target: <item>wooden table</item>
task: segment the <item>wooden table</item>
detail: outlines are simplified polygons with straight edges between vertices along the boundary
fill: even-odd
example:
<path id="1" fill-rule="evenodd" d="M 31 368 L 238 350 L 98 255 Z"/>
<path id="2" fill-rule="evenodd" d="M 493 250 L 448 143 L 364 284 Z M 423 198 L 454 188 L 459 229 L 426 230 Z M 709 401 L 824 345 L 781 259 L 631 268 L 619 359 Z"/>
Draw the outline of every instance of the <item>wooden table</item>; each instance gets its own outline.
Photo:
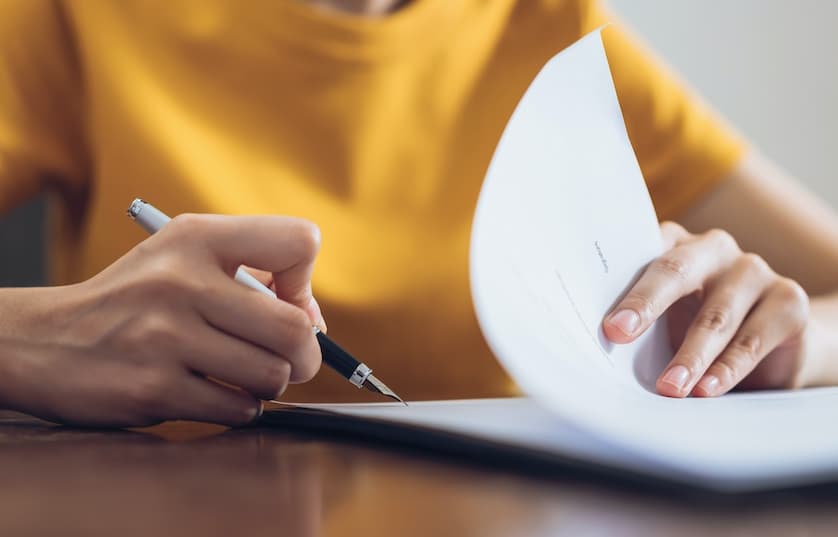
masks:
<path id="1" fill-rule="evenodd" d="M 754 498 L 700 499 L 674 496 L 577 475 L 534 476 L 406 451 L 260 428 L 233 430 L 192 423 L 170 423 L 145 431 L 85 431 L 53 426 L 25 416 L 0 412 L 0 535 L 81 535 L 314 536 L 414 536 L 459 535 L 491 536 L 616 535 L 838 535 L 838 493 L 834 488 L 813 492 L 776 494 Z"/>

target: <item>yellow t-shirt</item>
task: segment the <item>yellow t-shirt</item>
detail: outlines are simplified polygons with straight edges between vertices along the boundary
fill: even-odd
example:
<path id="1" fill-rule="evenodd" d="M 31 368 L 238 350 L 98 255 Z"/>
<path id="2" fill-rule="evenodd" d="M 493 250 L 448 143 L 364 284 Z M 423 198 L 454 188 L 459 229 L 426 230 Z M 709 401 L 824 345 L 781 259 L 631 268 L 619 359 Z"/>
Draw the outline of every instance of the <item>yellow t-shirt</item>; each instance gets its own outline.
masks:
<path id="1" fill-rule="evenodd" d="M 391 16 L 365 18 L 322 11 L 300 0 L 78 1 L 27 0 L 0 3 L 0 209 L 4 209 L 48 186 L 54 194 L 52 272 L 55 283 L 78 281 L 95 274 L 145 237 L 123 214 L 133 197 L 144 197 L 170 214 L 185 212 L 288 214 L 309 218 L 320 226 L 324 240 L 312 283 L 334 337 L 369 364 L 401 394 L 412 399 L 509 394 L 515 389 L 487 349 L 473 314 L 468 285 L 468 241 L 473 210 L 484 173 L 508 116 L 534 76 L 551 56 L 611 18 L 595 0 L 414 0 Z M 672 217 L 708 190 L 729 171 L 743 152 L 740 142 L 617 24 L 605 30 L 605 44 L 631 139 L 661 218 Z M 358 397 L 338 376 L 326 371 L 308 385 L 292 387 L 289 397 L 335 399 Z"/>

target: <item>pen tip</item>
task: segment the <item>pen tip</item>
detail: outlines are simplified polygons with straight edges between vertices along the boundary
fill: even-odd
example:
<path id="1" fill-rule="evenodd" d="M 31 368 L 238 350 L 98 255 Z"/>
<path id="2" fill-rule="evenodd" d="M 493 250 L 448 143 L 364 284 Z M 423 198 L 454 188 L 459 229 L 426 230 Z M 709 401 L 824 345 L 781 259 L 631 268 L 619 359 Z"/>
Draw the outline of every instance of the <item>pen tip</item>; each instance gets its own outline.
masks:
<path id="1" fill-rule="evenodd" d="M 378 393 L 401 403 L 405 406 L 408 406 L 406 402 L 376 377 L 374 375 L 370 374 L 364 383 L 364 387 L 373 392 Z"/>

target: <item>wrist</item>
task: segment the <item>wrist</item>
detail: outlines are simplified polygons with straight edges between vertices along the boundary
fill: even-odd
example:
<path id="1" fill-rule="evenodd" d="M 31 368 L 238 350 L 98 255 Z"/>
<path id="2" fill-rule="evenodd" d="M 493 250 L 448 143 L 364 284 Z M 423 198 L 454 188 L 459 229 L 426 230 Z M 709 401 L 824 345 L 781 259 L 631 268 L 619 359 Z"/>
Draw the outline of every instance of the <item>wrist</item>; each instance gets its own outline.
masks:
<path id="1" fill-rule="evenodd" d="M 795 380 L 795 387 L 811 387 L 831 385 L 838 385 L 838 300 L 835 296 L 812 298 L 810 319 L 806 331 L 805 350 L 802 363 Z"/>
<path id="2" fill-rule="evenodd" d="M 37 368 L 47 350 L 54 335 L 54 319 L 61 316 L 59 304 L 60 296 L 56 288 L 12 288 L 0 289 L 0 408 L 15 410 L 26 411 L 25 404 L 27 388 L 38 377 Z"/>
<path id="3" fill-rule="evenodd" d="M 2 348 L 0 352 L 0 409 L 21 411 L 25 411 L 20 403 L 22 394 L 26 389 L 25 371 L 30 368 L 26 362 L 32 355 L 25 349 L 28 345 L 17 340 L 0 337 L 0 344 Z"/>
<path id="4" fill-rule="evenodd" d="M 823 329 L 818 319 L 810 319 L 805 334 L 804 351 L 797 371 L 792 380 L 791 387 L 795 389 L 818 386 L 824 384 L 821 380 L 823 376 L 822 367 L 824 356 L 828 354 L 829 339 L 827 334 Z"/>

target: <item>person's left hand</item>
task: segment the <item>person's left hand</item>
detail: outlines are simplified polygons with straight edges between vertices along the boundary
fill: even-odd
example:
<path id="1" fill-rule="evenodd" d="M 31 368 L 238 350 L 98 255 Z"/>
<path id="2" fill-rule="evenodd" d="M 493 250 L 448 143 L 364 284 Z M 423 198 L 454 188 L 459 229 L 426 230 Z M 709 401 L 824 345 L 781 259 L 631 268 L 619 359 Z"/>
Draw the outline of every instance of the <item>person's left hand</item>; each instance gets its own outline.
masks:
<path id="1" fill-rule="evenodd" d="M 742 252 L 730 234 L 720 230 L 712 230 L 699 235 L 691 234 L 678 224 L 667 222 L 660 225 L 666 252 L 650 264 L 636 283 L 603 322 L 604 333 L 614 343 L 627 343 L 633 341 L 664 313 L 668 315 L 670 341 L 677 352 L 657 380 L 656 387 L 660 394 L 673 397 L 722 395 L 736 386 L 759 389 L 796 387 L 804 358 L 807 327 L 809 323 L 809 298 L 799 284 L 774 272 L 762 258 L 754 254 Z"/>

